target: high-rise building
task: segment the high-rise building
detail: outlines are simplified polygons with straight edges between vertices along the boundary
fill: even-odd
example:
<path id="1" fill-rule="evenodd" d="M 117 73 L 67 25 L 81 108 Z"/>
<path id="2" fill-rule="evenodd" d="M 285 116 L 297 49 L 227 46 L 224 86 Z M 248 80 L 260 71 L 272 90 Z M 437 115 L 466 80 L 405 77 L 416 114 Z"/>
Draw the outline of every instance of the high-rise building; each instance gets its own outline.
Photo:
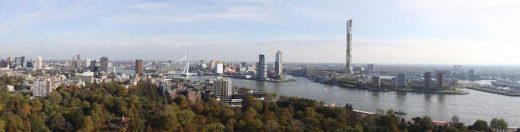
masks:
<path id="1" fill-rule="evenodd" d="M 367 72 L 370 73 L 374 73 L 375 71 L 375 65 L 373 64 L 367 64 Z"/>
<path id="2" fill-rule="evenodd" d="M 108 71 L 109 61 L 107 57 L 101 57 L 100 62 L 100 66 L 99 71 L 101 72 L 105 72 L 107 73 Z"/>
<path id="3" fill-rule="evenodd" d="M 38 69 L 36 70 L 41 69 L 43 68 L 43 60 L 41 56 L 38 56 L 36 59 L 36 64 L 35 69 Z"/>
<path id="4" fill-rule="evenodd" d="M 199 66 L 201 70 L 206 70 L 207 66 L 206 62 L 203 60 L 200 61 L 200 66 Z"/>
<path id="5" fill-rule="evenodd" d="M 216 69 L 215 73 L 219 74 L 217 75 L 222 75 L 224 72 L 224 64 L 219 62 L 219 63 L 216 64 L 216 66 L 215 71 Z"/>
<path id="6" fill-rule="evenodd" d="M 351 53 L 352 35 L 352 19 L 348 19 L 350 20 L 347 20 L 346 29 L 347 34 L 346 37 L 346 71 L 347 75 L 351 75 L 353 74 L 353 70 L 351 64 L 352 58 Z"/>
<path id="7" fill-rule="evenodd" d="M 277 52 L 276 53 L 275 68 L 275 73 L 277 77 L 282 77 L 283 75 L 282 76 L 283 72 L 283 52 L 279 51 Z"/>
<path id="8" fill-rule="evenodd" d="M 20 56 L 22 57 L 15 57 L 15 66 L 13 67 L 20 68 L 24 68 L 25 66 L 25 56 Z"/>
<path id="9" fill-rule="evenodd" d="M 89 66 L 90 71 L 95 72 L 99 71 L 98 70 L 98 61 L 96 60 L 91 60 L 90 63 L 90 68 Z"/>
<path id="10" fill-rule="evenodd" d="M 427 72 L 423 74 L 424 78 L 424 87 L 427 88 L 431 88 L 432 84 L 432 74 L 431 72 Z"/>
<path id="11" fill-rule="evenodd" d="M 379 88 L 381 85 L 381 83 L 380 76 L 372 76 L 371 81 L 372 81 L 372 85 L 375 87 Z"/>
<path id="12" fill-rule="evenodd" d="M 267 78 L 267 66 L 265 60 L 265 56 L 264 54 L 260 54 L 259 57 L 259 62 L 257 64 L 257 78 L 260 80 L 266 80 Z"/>
<path id="13" fill-rule="evenodd" d="M 9 68 L 10 67 L 14 67 L 12 61 L 13 61 L 12 56 L 11 58 L 10 56 L 6 58 L 6 62 Z"/>
<path id="14" fill-rule="evenodd" d="M 26 62 L 25 67 L 30 69 L 34 68 L 34 64 L 33 60 L 28 59 Z"/>
<path id="15" fill-rule="evenodd" d="M 479 78 L 477 74 L 477 71 L 474 69 L 469 69 L 468 74 L 468 76 L 470 80 L 475 80 Z"/>
<path id="16" fill-rule="evenodd" d="M 444 76 L 444 72 L 441 72 L 437 73 L 437 87 L 438 89 L 442 89 L 443 85 L 444 85 L 443 82 Z"/>
<path id="17" fill-rule="evenodd" d="M 85 58 L 83 64 L 84 67 L 89 68 L 90 66 L 90 60 L 91 62 L 90 58 Z"/>
<path id="18" fill-rule="evenodd" d="M 77 56 L 72 57 L 72 66 L 75 68 L 81 68 L 82 63 L 81 65 L 81 59 L 79 54 L 75 55 Z"/>
<path id="19" fill-rule="evenodd" d="M 407 85 L 407 79 L 405 74 L 403 73 L 399 73 L 397 76 L 396 83 L 398 88 L 405 88 Z"/>
<path id="20" fill-rule="evenodd" d="M 135 61 L 135 74 L 141 76 L 145 75 L 144 74 L 144 65 L 143 60 L 139 59 Z"/>
<path id="21" fill-rule="evenodd" d="M 216 98 L 222 102 L 229 103 L 232 95 L 233 90 L 232 89 L 232 84 L 231 80 L 222 78 L 220 79 L 218 79 L 214 80 L 214 84 L 213 91 Z"/>
<path id="22" fill-rule="evenodd" d="M 7 61 L 3 60 L 1 60 L 0 63 L 0 68 L 8 67 Z"/>

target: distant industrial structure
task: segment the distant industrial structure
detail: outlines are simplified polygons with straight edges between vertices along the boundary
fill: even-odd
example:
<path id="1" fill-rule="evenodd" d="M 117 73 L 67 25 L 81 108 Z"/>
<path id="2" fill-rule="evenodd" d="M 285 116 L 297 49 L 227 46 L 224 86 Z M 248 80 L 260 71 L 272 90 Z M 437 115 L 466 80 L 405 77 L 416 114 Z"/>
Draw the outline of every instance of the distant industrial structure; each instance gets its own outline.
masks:
<path id="1" fill-rule="evenodd" d="M 353 70 L 351 65 L 351 53 L 352 35 L 352 19 L 348 19 L 346 25 L 346 33 L 347 31 L 346 38 L 346 73 L 347 75 L 351 75 L 353 74 Z"/>

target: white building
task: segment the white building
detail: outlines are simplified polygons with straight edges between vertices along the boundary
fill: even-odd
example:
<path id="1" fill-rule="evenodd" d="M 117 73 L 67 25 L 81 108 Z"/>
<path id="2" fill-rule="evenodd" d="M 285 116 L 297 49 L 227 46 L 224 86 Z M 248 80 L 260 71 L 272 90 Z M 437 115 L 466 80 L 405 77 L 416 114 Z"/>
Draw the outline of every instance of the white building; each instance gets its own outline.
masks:
<path id="1" fill-rule="evenodd" d="M 43 60 L 41 56 L 38 56 L 36 59 L 36 63 L 34 67 L 34 69 L 39 70 L 37 69 L 42 69 L 43 67 Z"/>
<path id="2" fill-rule="evenodd" d="M 91 59 L 90 58 L 86 58 L 85 57 L 83 66 L 86 67 L 90 67 L 91 62 L 90 64 Z"/>
<path id="3" fill-rule="evenodd" d="M 225 102 L 229 102 L 231 98 L 233 90 L 232 89 L 232 84 L 231 80 L 222 78 L 220 79 L 218 79 L 214 80 L 214 88 L 213 90 L 215 97 L 218 101 Z"/>
<path id="4" fill-rule="evenodd" d="M 48 95 L 52 90 L 52 83 L 50 81 L 42 79 L 39 79 L 35 80 L 31 88 L 34 97 L 44 97 Z"/>
<path id="5" fill-rule="evenodd" d="M 219 74 L 223 74 L 224 72 L 224 65 L 222 63 L 218 63 L 217 65 L 216 63 L 216 73 Z"/>

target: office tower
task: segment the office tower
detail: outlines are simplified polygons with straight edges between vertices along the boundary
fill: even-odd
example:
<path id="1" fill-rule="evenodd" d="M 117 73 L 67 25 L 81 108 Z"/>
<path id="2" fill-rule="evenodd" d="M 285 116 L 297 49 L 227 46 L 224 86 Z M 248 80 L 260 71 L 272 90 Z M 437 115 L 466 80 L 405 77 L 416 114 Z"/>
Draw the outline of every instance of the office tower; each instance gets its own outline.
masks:
<path id="1" fill-rule="evenodd" d="M 36 64 L 35 69 L 38 69 L 36 70 L 41 69 L 43 68 L 43 60 L 41 56 L 38 56 L 36 59 Z"/>
<path id="2" fill-rule="evenodd" d="M 200 61 L 200 66 L 201 70 L 205 70 L 207 67 L 207 65 L 205 61 L 203 60 Z"/>
<path id="3" fill-rule="evenodd" d="M 367 64 L 367 73 L 374 73 L 375 71 L 375 65 L 373 64 Z"/>
<path id="4" fill-rule="evenodd" d="M 276 52 L 275 68 L 275 73 L 277 77 L 282 77 L 283 71 L 283 53 L 281 51 L 277 51 L 279 52 Z"/>
<path id="5" fill-rule="evenodd" d="M 267 66 L 265 60 L 265 56 L 264 54 L 260 54 L 259 57 L 259 62 L 257 64 L 257 78 L 261 80 L 263 80 L 267 79 Z"/>
<path id="6" fill-rule="evenodd" d="M 398 88 L 405 88 L 407 84 L 407 79 L 404 73 L 399 73 L 397 76 L 396 83 Z"/>
<path id="7" fill-rule="evenodd" d="M 79 54 L 77 54 L 74 58 L 73 56 L 72 63 L 73 65 L 72 66 L 76 68 L 81 68 L 81 59 Z"/>
<path id="8" fill-rule="evenodd" d="M 107 74 L 108 70 L 109 61 L 107 57 L 101 57 L 100 62 L 100 66 L 99 71 L 102 72 L 106 72 Z"/>
<path id="9" fill-rule="evenodd" d="M 90 65 L 89 69 L 93 72 L 97 72 L 98 70 L 98 65 L 97 60 L 92 60 L 90 61 Z"/>
<path id="10" fill-rule="evenodd" d="M 10 57 L 7 57 L 6 62 L 8 67 L 14 67 L 12 61 L 13 61 L 12 57 L 8 56 Z"/>
<path id="11" fill-rule="evenodd" d="M 216 66 L 215 71 L 216 69 L 215 73 L 219 75 L 223 74 L 224 72 L 224 64 L 219 62 L 219 63 L 216 64 Z"/>
<path id="12" fill-rule="evenodd" d="M 351 30 L 352 24 L 352 19 L 350 19 L 347 21 L 346 28 L 346 33 L 347 31 L 346 40 L 346 71 L 347 75 L 352 75 L 353 73 L 352 67 L 351 64 L 351 55 L 352 33 L 352 28 Z"/>
<path id="13" fill-rule="evenodd" d="M 431 88 L 432 82 L 432 74 L 431 72 L 427 72 L 423 74 L 424 78 L 424 87 L 427 88 Z"/>
<path id="14" fill-rule="evenodd" d="M 33 61 L 29 59 L 29 61 L 28 59 L 25 65 L 25 67 L 30 69 L 33 68 L 34 68 L 34 62 Z"/>
<path id="15" fill-rule="evenodd" d="M 443 81 L 444 77 L 442 76 L 444 76 L 444 72 L 441 72 L 437 73 L 437 88 L 441 89 L 443 86 Z"/>
<path id="16" fill-rule="evenodd" d="M 375 87 L 379 88 L 381 85 L 381 83 L 380 76 L 372 76 L 371 81 L 372 81 L 372 85 Z"/>
<path id="17" fill-rule="evenodd" d="M 214 85 L 213 90 L 215 97 L 222 102 L 230 102 L 230 101 L 232 94 L 233 90 L 232 89 L 232 84 L 231 80 L 222 78 L 223 79 L 217 79 L 214 81 Z"/>
<path id="18" fill-rule="evenodd" d="M 470 80 L 475 80 L 479 78 L 477 74 L 477 71 L 474 69 L 470 69 L 468 72 L 468 76 Z"/>
<path id="19" fill-rule="evenodd" d="M 5 60 L 1 60 L 0 62 L 0 66 L 1 68 L 8 67 L 8 65 L 6 61 Z"/>
<path id="20" fill-rule="evenodd" d="M 145 75 L 144 74 L 144 65 L 143 60 L 139 59 L 135 61 L 135 74 L 141 76 Z"/>
<path id="21" fill-rule="evenodd" d="M 90 66 L 90 60 L 91 62 L 90 58 L 85 58 L 83 64 L 84 62 L 83 66 L 87 68 L 91 67 Z"/>
<path id="22" fill-rule="evenodd" d="M 13 67 L 20 68 L 24 68 L 25 66 L 25 56 L 20 56 L 22 57 L 15 57 L 15 66 Z"/>

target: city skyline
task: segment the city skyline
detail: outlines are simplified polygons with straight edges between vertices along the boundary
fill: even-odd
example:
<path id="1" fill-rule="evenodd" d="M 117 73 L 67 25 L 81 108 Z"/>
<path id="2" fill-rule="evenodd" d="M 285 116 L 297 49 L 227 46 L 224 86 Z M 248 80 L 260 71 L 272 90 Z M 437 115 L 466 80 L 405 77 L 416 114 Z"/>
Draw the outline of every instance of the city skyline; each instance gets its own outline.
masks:
<path id="1" fill-rule="evenodd" d="M 414 1 L 400 0 L 396 1 L 375 1 L 371 2 L 361 1 L 303 1 L 299 2 L 283 1 L 211 1 L 189 2 L 178 1 L 168 2 L 163 1 L 143 2 L 113 1 L 98 2 L 88 1 L 38 1 L 34 2 L 20 1 L 0 1 L 0 57 L 8 57 L 24 56 L 34 60 L 38 55 L 46 59 L 67 59 L 70 55 L 81 54 L 83 58 L 99 58 L 105 55 L 113 60 L 141 58 L 145 60 L 166 60 L 179 58 L 190 51 L 194 60 L 218 60 L 255 62 L 257 54 L 266 54 L 267 61 L 273 60 L 272 54 L 279 50 L 285 51 L 285 62 L 297 62 L 320 63 L 325 62 L 344 63 L 344 35 L 344 21 L 348 18 L 355 18 L 353 41 L 354 63 L 397 64 L 479 64 L 488 65 L 493 64 L 516 65 L 520 63 L 508 60 L 520 56 L 515 50 L 519 48 L 514 37 L 515 31 L 520 29 L 515 23 L 520 22 L 520 16 L 509 14 L 520 11 L 516 9 L 520 2 L 507 0 L 495 1 Z"/>

